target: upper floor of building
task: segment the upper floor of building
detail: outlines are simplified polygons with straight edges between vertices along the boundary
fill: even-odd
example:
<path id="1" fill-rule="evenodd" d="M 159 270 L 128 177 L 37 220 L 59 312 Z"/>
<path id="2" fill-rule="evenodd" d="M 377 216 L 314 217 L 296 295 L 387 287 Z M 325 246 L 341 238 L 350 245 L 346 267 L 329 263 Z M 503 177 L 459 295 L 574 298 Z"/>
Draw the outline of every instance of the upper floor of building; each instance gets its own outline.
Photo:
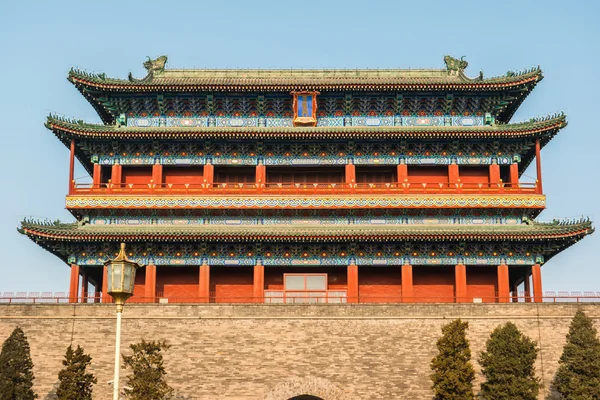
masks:
<path id="1" fill-rule="evenodd" d="M 232 70 L 166 69 L 167 56 L 143 63 L 148 72 L 145 78 L 114 79 L 102 74 L 71 70 L 68 78 L 96 109 L 104 123 L 138 127 L 177 126 L 226 127 L 353 126 L 481 126 L 508 122 L 521 103 L 543 77 L 539 67 L 517 73 L 509 70 L 504 76 L 485 78 L 481 72 L 476 78 L 468 78 L 464 71 L 469 63 L 449 56 L 444 57 L 445 69 L 404 69 L 286 70 L 240 69 Z"/>

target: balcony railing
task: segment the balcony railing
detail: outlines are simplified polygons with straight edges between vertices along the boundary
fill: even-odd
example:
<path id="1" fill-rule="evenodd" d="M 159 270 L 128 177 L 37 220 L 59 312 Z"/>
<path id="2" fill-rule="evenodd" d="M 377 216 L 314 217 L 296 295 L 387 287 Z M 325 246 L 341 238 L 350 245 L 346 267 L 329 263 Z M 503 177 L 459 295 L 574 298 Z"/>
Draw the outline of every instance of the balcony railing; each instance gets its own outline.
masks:
<path id="1" fill-rule="evenodd" d="M 395 195 L 408 194 L 541 194 L 539 187 L 536 182 L 506 183 L 400 183 L 267 183 L 263 184 L 247 183 L 180 184 L 151 183 L 143 184 L 125 183 L 121 184 L 107 183 L 95 184 L 74 182 L 71 189 L 70 194 L 75 195 L 148 195 L 167 196 L 196 195 L 200 196 L 217 195 L 331 195 L 344 194 Z"/>
<path id="2" fill-rule="evenodd" d="M 408 298 L 397 295 L 348 297 L 345 290 L 333 290 L 317 296 L 309 296 L 305 293 L 280 293 L 283 291 L 265 291 L 265 297 L 239 296 L 218 296 L 212 291 L 208 297 L 193 297 L 188 295 L 178 294 L 157 293 L 156 297 L 132 296 L 127 303 L 168 303 L 172 304 L 187 303 L 249 304 L 254 303 L 277 304 L 308 304 L 383 303 L 387 304 L 416 303 L 496 303 L 500 302 L 521 303 L 534 302 L 534 296 L 526 292 L 521 292 L 502 298 L 492 295 L 485 297 L 479 297 L 457 298 L 453 296 L 416 296 Z M 0 304 L 56 304 L 73 302 L 84 303 L 112 303 L 112 298 L 101 293 L 90 293 L 82 296 L 81 294 L 72 296 L 67 292 L 16 292 L 5 292 L 0 295 Z M 540 299 L 545 303 L 600 303 L 600 292 L 585 291 L 587 292 L 546 291 Z M 277 294 L 267 292 L 278 292 Z"/>

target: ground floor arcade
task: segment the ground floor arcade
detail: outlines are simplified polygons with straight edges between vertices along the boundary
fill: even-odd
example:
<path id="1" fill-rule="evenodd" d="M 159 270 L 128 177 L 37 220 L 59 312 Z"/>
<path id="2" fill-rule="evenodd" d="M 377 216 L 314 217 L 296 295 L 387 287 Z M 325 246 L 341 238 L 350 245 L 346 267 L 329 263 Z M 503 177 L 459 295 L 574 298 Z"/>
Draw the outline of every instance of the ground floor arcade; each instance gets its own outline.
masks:
<path id="1" fill-rule="evenodd" d="M 420 303 L 482 302 L 542 301 L 541 264 L 529 266 L 476 266 L 456 265 L 416 266 L 409 265 L 385 266 L 364 266 L 350 265 L 346 267 L 292 266 L 164 266 L 148 265 L 139 269 L 136 276 L 134 295 L 129 301 L 134 302 L 204 303 Z M 80 266 L 72 263 L 69 296 L 70 302 L 111 302 L 106 287 L 106 266 Z"/>

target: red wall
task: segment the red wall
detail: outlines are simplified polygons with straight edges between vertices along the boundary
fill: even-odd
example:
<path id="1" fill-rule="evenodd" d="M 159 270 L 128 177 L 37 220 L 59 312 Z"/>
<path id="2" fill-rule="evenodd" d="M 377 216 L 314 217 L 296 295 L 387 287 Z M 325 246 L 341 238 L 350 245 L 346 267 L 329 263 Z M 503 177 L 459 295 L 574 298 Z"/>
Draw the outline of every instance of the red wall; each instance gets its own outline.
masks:
<path id="1" fill-rule="evenodd" d="M 415 302 L 425 303 L 438 302 L 454 302 L 454 293 L 455 275 L 454 266 L 441 266 L 437 267 L 425 266 L 413 266 L 413 281 Z"/>
<path id="2" fill-rule="evenodd" d="M 210 267 L 210 294 L 212 301 L 224 303 L 253 301 L 253 267 L 220 267 Z M 366 303 L 402 301 L 401 267 L 363 267 L 358 270 L 360 301 Z M 453 302 L 455 281 L 454 266 L 413 266 L 413 286 L 415 302 L 419 303 L 444 302 Z M 199 267 L 162 266 L 157 268 L 157 297 L 167 297 L 172 302 L 198 302 L 199 274 Z M 326 273 L 328 277 L 328 290 L 347 290 L 347 267 L 265 267 L 264 290 L 283 290 L 283 274 L 288 273 Z M 467 271 L 467 296 L 469 302 L 474 298 L 481 298 L 483 302 L 495 302 L 497 287 L 497 270 L 495 266 L 468 266 Z M 140 269 L 136 276 L 134 295 L 130 301 L 134 302 L 141 301 L 145 294 L 145 269 Z"/>
<path id="3" fill-rule="evenodd" d="M 272 167 L 270 166 L 266 168 L 266 179 L 267 183 L 341 183 L 345 181 L 345 171 L 344 167 L 331 167 L 327 166 L 319 167 Z"/>
<path id="4" fill-rule="evenodd" d="M 157 284 L 156 292 L 158 297 L 165 296 L 172 302 L 194 302 L 198 297 L 199 273 L 199 267 L 193 266 L 187 266 L 183 267 L 177 266 L 159 266 L 157 270 L 156 280 Z"/>
<path id="5" fill-rule="evenodd" d="M 489 166 L 459 166 L 459 176 L 462 183 L 489 183 Z"/>
<path id="6" fill-rule="evenodd" d="M 448 166 L 418 166 L 408 165 L 408 179 L 409 183 L 449 183 Z"/>
<path id="7" fill-rule="evenodd" d="M 328 276 L 328 290 L 347 290 L 347 267 L 329 267 L 331 268 L 315 267 L 265 267 L 265 290 L 283 290 L 283 275 L 286 273 L 326 273 Z"/>
<path id="8" fill-rule="evenodd" d="M 241 303 L 252 302 L 253 298 L 253 267 L 220 267 L 210 267 L 210 287 L 211 297 L 215 298 L 214 302 L 232 303 L 243 302 Z"/>
<path id="9" fill-rule="evenodd" d="M 474 298 L 481 298 L 483 302 L 495 302 L 497 287 L 497 267 L 483 266 L 469 266 L 467 269 L 467 295 L 469 302 Z"/>
<path id="10" fill-rule="evenodd" d="M 358 277 L 359 285 L 359 295 L 361 304 L 362 303 L 401 302 L 401 267 L 359 267 Z"/>
<path id="11" fill-rule="evenodd" d="M 397 183 L 397 166 L 356 166 L 356 183 Z"/>
<path id="12" fill-rule="evenodd" d="M 163 167 L 163 172 L 162 183 L 169 184 L 182 184 L 199 185 L 203 183 L 203 169 L 202 165 L 197 167 Z"/>
<path id="13" fill-rule="evenodd" d="M 122 183 L 127 184 L 148 184 L 152 178 L 152 167 L 144 167 L 126 166 L 122 166 Z"/>
<path id="14" fill-rule="evenodd" d="M 228 166 L 216 165 L 214 168 L 214 183 L 255 183 L 256 167 L 252 166 Z"/>

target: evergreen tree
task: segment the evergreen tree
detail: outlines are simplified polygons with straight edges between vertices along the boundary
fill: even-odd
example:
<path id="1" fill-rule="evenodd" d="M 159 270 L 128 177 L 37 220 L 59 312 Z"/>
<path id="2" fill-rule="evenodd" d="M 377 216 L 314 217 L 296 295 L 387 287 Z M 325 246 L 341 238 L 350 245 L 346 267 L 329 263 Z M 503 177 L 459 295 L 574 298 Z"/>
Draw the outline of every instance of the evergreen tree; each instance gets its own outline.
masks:
<path id="1" fill-rule="evenodd" d="M 133 353 L 129 356 L 123 356 L 124 363 L 126 368 L 131 368 L 132 372 L 126 379 L 126 385 L 128 388 L 124 389 L 126 397 L 131 400 L 160 400 L 167 399 L 172 395 L 173 390 L 166 382 L 165 375 L 167 374 L 163 364 L 163 357 L 161 352 L 169 348 L 165 341 L 155 341 L 147 342 L 143 339 L 140 343 L 129 345 Z"/>
<path id="2" fill-rule="evenodd" d="M 577 311 L 572 321 L 562 355 L 559 361 L 559 367 L 553 382 L 553 389 L 561 395 L 566 400 L 591 400 L 600 399 L 600 341 L 592 321 L 583 311 Z"/>
<path id="3" fill-rule="evenodd" d="M 471 353 L 468 341 L 466 337 L 466 330 L 468 327 L 468 322 L 463 322 L 458 319 L 442 327 L 443 336 L 437 341 L 437 346 L 439 353 L 433 359 L 431 363 L 431 369 L 435 372 L 431 375 L 432 383 L 432 387 L 436 400 L 473 400 L 474 396 L 472 384 L 475 375 L 473 367 L 470 361 Z"/>
<path id="4" fill-rule="evenodd" d="M 486 345 L 486 351 L 482 352 L 479 360 L 485 380 L 481 386 L 481 396 L 487 400 L 537 400 L 539 390 L 539 380 L 535 375 L 535 369 L 534 364 L 537 357 L 538 350 L 535 342 L 521 333 L 513 323 L 509 322 L 504 325 L 498 326 L 491 334 Z"/>
<path id="5" fill-rule="evenodd" d="M 34 377 L 32 370 L 33 366 L 32 360 L 30 354 L 30 347 L 26 337 L 22 329 L 17 326 L 3 344 L 0 354 L 0 400 L 32 400 L 37 398 L 37 394 L 32 390 Z"/>
<path id="6" fill-rule="evenodd" d="M 86 368 L 90 365 L 92 357 L 84 353 L 83 349 L 78 345 L 74 352 L 70 345 L 66 351 L 65 358 L 62 363 L 64 367 L 58 374 L 60 384 L 57 390 L 57 395 L 59 400 L 92 400 L 92 386 L 98 382 L 93 374 L 86 372 Z"/>

